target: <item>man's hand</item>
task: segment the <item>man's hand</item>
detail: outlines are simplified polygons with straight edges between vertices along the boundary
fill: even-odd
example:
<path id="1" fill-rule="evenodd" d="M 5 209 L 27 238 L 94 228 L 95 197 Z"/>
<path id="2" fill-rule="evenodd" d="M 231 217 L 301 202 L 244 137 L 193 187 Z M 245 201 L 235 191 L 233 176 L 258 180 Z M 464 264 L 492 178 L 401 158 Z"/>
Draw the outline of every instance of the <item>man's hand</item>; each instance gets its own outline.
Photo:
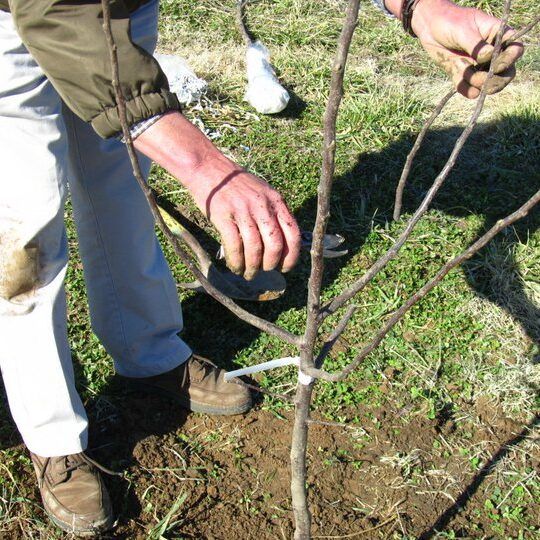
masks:
<path id="1" fill-rule="evenodd" d="M 286 273 L 297 263 L 301 245 L 300 232 L 295 220 L 280 195 L 264 181 L 244 170 L 226 157 L 192 124 L 179 113 L 171 111 L 140 135 L 135 141 L 136 148 L 164 167 L 187 187 L 199 207 L 216 227 L 221 236 L 228 266 L 236 273 L 243 273 L 247 279 L 252 279 L 260 269 L 269 270 L 277 268 Z"/>
<path id="2" fill-rule="evenodd" d="M 487 77 L 487 72 L 494 48 L 495 39 L 501 24 L 501 20 L 477 9 L 461 7 L 448 0 L 420 0 L 413 13 L 412 27 L 425 50 L 450 76 L 458 92 L 471 100 L 477 97 Z M 515 63 L 523 55 L 523 43 L 513 42 L 507 45 L 498 57 L 494 69 L 494 76 L 490 81 L 487 92 L 491 94 L 498 92 L 510 83 L 516 74 Z M 399 18 L 401 7 L 401 0 L 387 0 L 386 5 Z M 503 42 L 511 37 L 514 32 L 511 28 L 507 28 L 503 37 Z"/>

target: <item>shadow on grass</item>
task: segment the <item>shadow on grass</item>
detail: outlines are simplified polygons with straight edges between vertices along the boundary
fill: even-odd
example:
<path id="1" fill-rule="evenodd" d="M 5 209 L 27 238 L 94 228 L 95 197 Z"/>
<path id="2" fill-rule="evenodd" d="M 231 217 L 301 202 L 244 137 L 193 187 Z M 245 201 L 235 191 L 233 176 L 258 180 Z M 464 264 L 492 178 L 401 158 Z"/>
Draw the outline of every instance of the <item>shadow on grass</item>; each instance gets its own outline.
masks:
<path id="1" fill-rule="evenodd" d="M 457 498 L 455 502 L 445 511 L 429 529 L 425 531 L 419 536 L 419 540 L 428 540 L 435 537 L 442 532 L 447 526 L 466 506 L 486 478 L 504 458 L 529 436 L 540 424 L 540 415 L 536 415 L 536 417 L 518 434 L 503 444 L 491 458 L 474 477 Z"/>
<path id="2" fill-rule="evenodd" d="M 525 117 L 510 117 L 502 121 L 482 126 L 467 145 L 454 171 L 438 194 L 432 207 L 443 213 L 456 217 L 483 216 L 483 225 L 476 235 L 484 234 L 499 219 L 515 210 L 537 190 L 540 184 L 540 138 L 538 121 Z M 327 260 L 325 266 L 324 287 L 330 286 L 353 256 L 361 250 L 374 222 L 383 224 L 391 220 L 396 182 L 413 139 L 407 135 L 378 152 L 360 155 L 356 165 L 344 175 L 336 179 L 332 197 L 333 205 L 329 231 L 342 233 L 346 238 L 349 254 L 338 259 Z M 540 224 L 540 214 L 537 210 L 498 237 L 464 266 L 467 282 L 477 294 L 495 303 L 517 320 L 534 343 L 540 340 L 540 309 L 526 296 L 514 252 L 516 240 L 524 241 Z M 187 323 L 184 338 L 199 353 L 210 357 L 225 368 L 231 368 L 230 359 L 253 342 L 260 332 L 238 320 L 224 308 L 204 295 L 197 295 L 184 302 L 183 309 Z M 412 172 L 404 197 L 404 213 L 411 213 L 416 209 L 444 162 L 461 130 L 457 128 L 448 128 L 430 133 Z M 287 276 L 288 288 L 283 297 L 270 303 L 258 304 L 244 303 L 245 308 L 274 322 L 284 311 L 305 307 L 306 285 L 309 274 L 309 258 L 305 253 L 298 267 Z M 296 214 L 303 228 L 312 227 L 317 201 L 312 197 Z M 520 135 L 504 139 L 517 130 Z M 505 284 L 504 291 L 500 288 L 501 282 Z M 253 364 L 260 360 L 253 357 Z"/>

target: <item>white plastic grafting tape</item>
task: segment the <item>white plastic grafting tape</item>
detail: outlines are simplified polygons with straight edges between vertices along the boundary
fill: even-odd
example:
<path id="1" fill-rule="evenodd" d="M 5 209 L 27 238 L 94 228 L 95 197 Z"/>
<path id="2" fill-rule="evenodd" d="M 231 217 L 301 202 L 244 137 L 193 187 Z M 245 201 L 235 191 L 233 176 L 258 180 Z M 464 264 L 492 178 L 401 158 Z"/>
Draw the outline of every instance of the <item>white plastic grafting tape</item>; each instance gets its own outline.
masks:
<path id="1" fill-rule="evenodd" d="M 300 357 L 287 357 L 273 360 L 252 366 L 224 373 L 224 380 L 229 381 L 233 378 L 273 369 L 290 365 L 300 366 Z M 299 372 L 299 382 L 304 385 L 310 384 L 314 379 L 300 371 Z"/>
<path id="2" fill-rule="evenodd" d="M 246 61 L 248 85 L 245 95 L 245 99 L 260 113 L 265 114 L 275 114 L 284 110 L 288 103 L 290 98 L 289 94 L 281 85 L 275 74 L 274 70 L 269 60 L 269 53 L 267 49 L 259 40 L 249 45 L 246 54 Z"/>
<path id="3" fill-rule="evenodd" d="M 300 370 L 299 371 L 298 381 L 303 385 L 307 385 L 306 386 L 310 384 L 314 381 L 314 378 L 308 375 L 307 375 Z"/>

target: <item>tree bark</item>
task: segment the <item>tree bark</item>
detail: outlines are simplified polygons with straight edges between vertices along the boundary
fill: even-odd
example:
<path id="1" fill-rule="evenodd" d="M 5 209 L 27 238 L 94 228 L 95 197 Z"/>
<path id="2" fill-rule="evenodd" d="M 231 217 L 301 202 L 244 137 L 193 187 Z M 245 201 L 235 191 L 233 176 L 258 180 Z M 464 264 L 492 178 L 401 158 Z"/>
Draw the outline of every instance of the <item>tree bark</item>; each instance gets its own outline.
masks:
<path id="1" fill-rule="evenodd" d="M 310 407 L 313 389 L 313 383 L 306 385 L 299 383 L 297 388 L 295 401 L 296 403 L 290 458 L 291 462 L 291 488 L 292 502 L 295 524 L 294 540 L 309 540 L 311 537 L 311 515 L 308 504 L 306 483 L 307 481 L 307 475 L 306 458 Z"/>

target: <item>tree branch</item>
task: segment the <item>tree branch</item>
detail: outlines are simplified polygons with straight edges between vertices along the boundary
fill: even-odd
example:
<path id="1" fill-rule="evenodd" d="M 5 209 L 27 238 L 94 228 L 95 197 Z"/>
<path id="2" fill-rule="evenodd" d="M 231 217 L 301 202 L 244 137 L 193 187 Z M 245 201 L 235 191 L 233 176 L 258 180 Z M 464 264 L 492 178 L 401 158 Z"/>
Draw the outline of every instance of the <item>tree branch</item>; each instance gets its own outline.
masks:
<path id="1" fill-rule="evenodd" d="M 518 31 L 517 31 L 511 36 L 503 42 L 503 48 L 512 42 L 516 41 L 523 37 L 531 31 L 536 25 L 540 23 L 540 15 L 524 27 Z"/>
<path id="2" fill-rule="evenodd" d="M 353 304 L 348 309 L 332 333 L 328 338 L 322 348 L 314 363 L 315 367 L 321 368 L 326 358 L 331 351 L 334 345 L 345 330 L 350 320 L 354 314 L 357 308 L 357 306 Z"/>
<path id="3" fill-rule="evenodd" d="M 307 315 L 306 330 L 304 337 L 304 354 L 301 358 L 302 366 L 313 362 L 313 349 L 317 335 L 321 288 L 324 268 L 323 250 L 324 244 L 324 237 L 330 213 L 330 196 L 334 179 L 336 140 L 336 127 L 338 111 L 343 97 L 343 83 L 345 68 L 352 39 L 357 23 L 359 8 L 359 0 L 351 0 L 348 5 L 345 21 L 339 40 L 337 51 L 332 70 L 330 91 L 323 121 L 324 131 L 322 172 L 318 188 L 317 213 L 313 232 L 311 250 L 311 271 L 308 286 Z"/>
<path id="4" fill-rule="evenodd" d="M 227 308 L 243 321 L 267 333 L 275 336 L 290 344 L 299 345 L 302 338 L 293 334 L 272 323 L 250 313 L 239 306 L 233 301 L 222 293 L 209 282 L 188 254 L 182 247 L 178 239 L 171 231 L 165 222 L 159 210 L 151 190 L 147 185 L 142 174 L 127 121 L 125 99 L 119 80 L 119 68 L 116 45 L 112 34 L 110 9 L 109 0 L 101 0 L 103 12 L 103 26 L 109 49 L 112 74 L 112 81 L 116 97 L 122 131 L 133 170 L 134 175 L 147 200 L 154 218 L 162 232 L 171 244 L 175 252 L 180 259 L 202 285 L 208 294 Z"/>
<path id="5" fill-rule="evenodd" d="M 457 93 L 455 89 L 451 89 L 440 101 L 430 116 L 425 122 L 410 152 L 407 157 L 406 162 L 401 175 L 396 192 L 393 217 L 394 221 L 399 220 L 401 213 L 403 192 L 412 167 L 412 164 L 424 140 L 427 133 L 438 116 L 439 116 L 443 109 L 452 97 Z"/>
<path id="6" fill-rule="evenodd" d="M 308 286 L 307 311 L 307 322 L 300 353 L 300 370 L 304 372 L 304 366 L 312 368 L 314 364 L 314 349 L 317 337 L 321 287 L 324 267 L 323 254 L 324 236 L 330 212 L 330 196 L 334 178 L 336 139 L 336 125 L 338 112 L 343 94 L 343 82 L 345 67 L 351 42 L 357 23 L 359 8 L 359 0 L 349 0 L 344 24 L 340 36 L 332 72 L 330 91 L 323 121 L 324 131 L 322 172 L 318 188 L 317 211 L 311 246 L 311 271 Z M 306 459 L 309 411 L 312 397 L 313 385 L 298 383 L 296 397 L 295 418 L 291 446 L 291 490 L 295 527 L 294 540 L 309 540 L 311 536 L 311 516 L 308 507 L 306 485 L 307 480 L 306 467 Z"/>

